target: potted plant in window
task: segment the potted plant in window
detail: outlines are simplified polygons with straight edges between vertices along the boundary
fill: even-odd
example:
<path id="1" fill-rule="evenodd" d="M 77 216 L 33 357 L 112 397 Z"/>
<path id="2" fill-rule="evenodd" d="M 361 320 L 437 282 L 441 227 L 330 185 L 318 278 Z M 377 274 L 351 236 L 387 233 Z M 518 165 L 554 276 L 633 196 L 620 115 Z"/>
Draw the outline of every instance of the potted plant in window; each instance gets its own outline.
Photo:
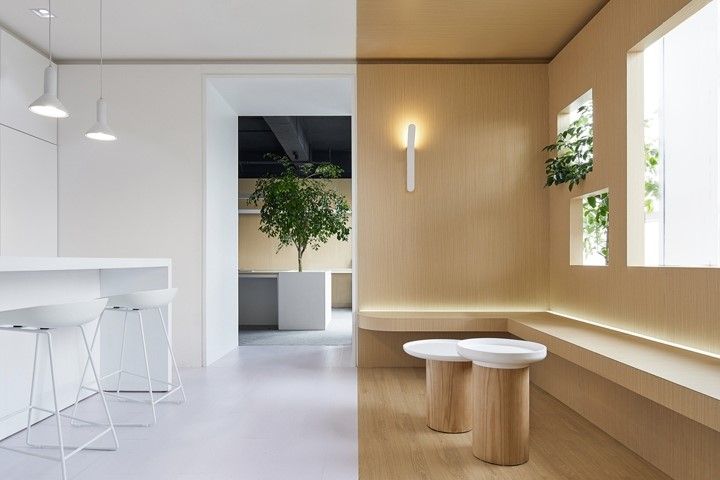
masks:
<path id="1" fill-rule="evenodd" d="M 331 238 L 347 241 L 350 231 L 349 225 L 350 207 L 344 196 L 331 187 L 329 180 L 338 177 L 343 173 L 340 167 L 330 164 L 296 163 L 285 157 L 267 153 L 265 157 L 283 164 L 282 174 L 258 179 L 249 201 L 256 206 L 260 205 L 260 231 L 279 241 L 278 250 L 291 245 L 297 250 L 298 272 L 280 272 L 278 278 L 278 324 L 280 330 L 296 330 L 325 329 L 330 319 L 331 311 L 331 277 L 328 271 L 312 272 L 303 271 L 303 256 L 308 249 L 317 250 Z"/>

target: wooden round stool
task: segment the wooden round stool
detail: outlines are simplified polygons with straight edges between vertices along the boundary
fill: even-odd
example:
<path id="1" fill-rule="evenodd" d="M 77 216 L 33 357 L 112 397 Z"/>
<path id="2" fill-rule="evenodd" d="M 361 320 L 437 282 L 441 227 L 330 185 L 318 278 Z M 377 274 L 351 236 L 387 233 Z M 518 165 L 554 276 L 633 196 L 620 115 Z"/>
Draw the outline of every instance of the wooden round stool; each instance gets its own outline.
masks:
<path id="1" fill-rule="evenodd" d="M 435 340 L 423 340 L 406 343 L 403 347 L 404 351 L 412 356 L 426 360 L 426 406 L 427 424 L 430 429 L 445 433 L 461 433 L 469 431 L 472 426 L 471 379 L 471 363 L 457 352 L 457 340 L 433 339 Z"/>
<path id="2" fill-rule="evenodd" d="M 490 338 L 463 340 L 458 343 L 458 351 L 466 358 L 473 360 L 472 375 L 472 386 L 474 393 L 472 448 L 474 456 L 488 463 L 510 466 L 526 463 L 529 459 L 529 365 L 545 358 L 547 352 L 545 346 L 537 343 L 510 339 Z"/>

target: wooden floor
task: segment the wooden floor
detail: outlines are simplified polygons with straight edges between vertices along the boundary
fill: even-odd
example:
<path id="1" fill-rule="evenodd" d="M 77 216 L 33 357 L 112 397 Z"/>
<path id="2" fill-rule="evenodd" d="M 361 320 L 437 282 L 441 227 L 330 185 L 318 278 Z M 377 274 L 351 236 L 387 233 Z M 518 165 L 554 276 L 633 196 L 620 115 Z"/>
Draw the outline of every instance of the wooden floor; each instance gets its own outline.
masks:
<path id="1" fill-rule="evenodd" d="M 471 433 L 459 434 L 443 434 L 432 431 L 425 426 L 424 368 L 359 368 L 358 372 L 360 480 L 482 480 L 486 479 L 501 480 L 615 480 L 670 479 L 668 477 L 554 398 L 535 386 L 531 386 L 531 430 L 530 461 L 524 465 L 513 467 L 500 467 L 484 463 L 473 456 L 471 450 Z"/>

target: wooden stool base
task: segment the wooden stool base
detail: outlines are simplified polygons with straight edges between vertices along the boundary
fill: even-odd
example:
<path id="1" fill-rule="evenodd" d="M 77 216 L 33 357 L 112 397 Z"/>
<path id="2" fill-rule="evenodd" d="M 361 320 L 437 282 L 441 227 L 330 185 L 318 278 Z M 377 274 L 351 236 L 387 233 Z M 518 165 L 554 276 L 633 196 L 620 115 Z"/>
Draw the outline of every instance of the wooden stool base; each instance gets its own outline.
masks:
<path id="1" fill-rule="evenodd" d="M 529 458 L 529 367 L 518 369 L 503 369 L 489 368 L 473 364 L 472 371 L 472 380 L 474 395 L 472 446 L 473 453 L 477 458 L 492 464 L 508 466 L 526 463 Z"/>
<path id="2" fill-rule="evenodd" d="M 471 400 L 472 388 L 471 362 L 452 362 L 432 360 L 426 360 L 426 392 L 427 424 L 430 429 L 445 433 L 461 433 L 469 431 L 472 427 L 472 404 Z"/>

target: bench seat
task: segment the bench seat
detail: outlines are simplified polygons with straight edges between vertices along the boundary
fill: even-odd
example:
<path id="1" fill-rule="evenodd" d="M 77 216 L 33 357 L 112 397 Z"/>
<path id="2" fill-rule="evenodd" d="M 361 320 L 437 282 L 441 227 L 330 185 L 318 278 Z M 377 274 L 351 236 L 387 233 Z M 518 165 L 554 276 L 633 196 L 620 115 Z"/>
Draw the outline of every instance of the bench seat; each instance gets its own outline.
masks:
<path id="1" fill-rule="evenodd" d="M 720 356 L 700 353 L 547 312 L 359 312 L 359 328 L 379 332 L 488 332 L 507 333 L 520 338 L 545 344 L 549 352 L 620 385 L 638 394 L 715 430 L 720 432 Z"/>

